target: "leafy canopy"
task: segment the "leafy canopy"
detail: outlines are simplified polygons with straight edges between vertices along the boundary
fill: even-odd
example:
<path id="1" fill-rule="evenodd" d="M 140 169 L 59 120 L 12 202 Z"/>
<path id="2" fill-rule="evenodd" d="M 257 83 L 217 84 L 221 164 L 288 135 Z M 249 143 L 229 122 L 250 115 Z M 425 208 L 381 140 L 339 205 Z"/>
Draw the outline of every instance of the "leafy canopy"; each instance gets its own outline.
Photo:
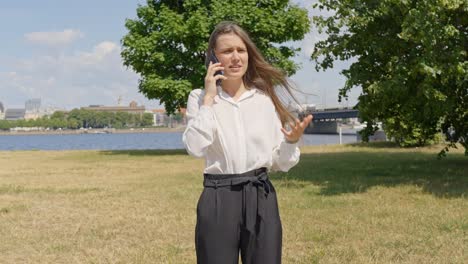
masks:
<path id="1" fill-rule="evenodd" d="M 148 0 L 146 5 L 137 7 L 137 19 L 127 19 L 125 25 L 129 32 L 122 38 L 123 48 L 121 54 L 125 66 L 130 67 L 140 75 L 139 86 L 139 91 L 150 99 L 158 99 L 164 104 L 168 114 L 173 113 L 180 107 L 185 107 L 189 92 L 195 88 L 202 88 L 206 72 L 204 62 L 209 37 L 215 25 L 224 20 L 236 21 L 240 26 L 249 32 L 251 37 L 269 62 L 285 71 L 289 75 L 294 74 L 299 67 L 290 59 L 301 49 L 280 45 L 284 42 L 301 40 L 309 30 L 310 22 L 307 14 L 307 10 L 291 4 L 286 0 Z"/>
<path id="2" fill-rule="evenodd" d="M 445 154 L 449 146 L 456 147 L 455 143 L 459 142 L 464 146 L 467 156 L 468 124 L 468 64 L 467 60 L 468 34 L 468 1 L 463 0 L 319 0 L 315 7 L 321 10 L 328 10 L 331 15 L 314 17 L 314 23 L 320 31 L 327 33 L 328 38 L 317 43 L 311 58 L 317 63 L 316 70 L 331 68 L 334 61 L 353 59 L 354 63 L 347 69 L 342 71 L 347 80 L 340 92 L 339 101 L 353 88 L 359 86 L 362 90 L 358 105 L 361 117 L 368 124 L 363 134 L 365 139 L 376 130 L 376 122 L 382 122 L 388 135 L 393 138 L 401 145 L 424 145 L 434 140 L 439 131 L 444 131 L 450 144 L 440 153 Z"/>

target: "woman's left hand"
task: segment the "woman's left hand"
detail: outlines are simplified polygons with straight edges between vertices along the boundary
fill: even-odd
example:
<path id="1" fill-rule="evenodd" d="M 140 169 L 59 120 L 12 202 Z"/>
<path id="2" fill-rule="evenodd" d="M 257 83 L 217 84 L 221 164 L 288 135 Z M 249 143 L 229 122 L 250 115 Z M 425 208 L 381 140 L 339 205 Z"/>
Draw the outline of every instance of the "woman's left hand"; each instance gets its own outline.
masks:
<path id="1" fill-rule="evenodd" d="M 289 122 L 290 128 L 291 126 L 291 131 L 287 131 L 286 129 L 282 127 L 281 130 L 285 136 L 285 137 L 289 143 L 290 142 L 294 143 L 298 141 L 303 134 L 303 133 L 305 129 L 309 125 L 313 118 L 313 116 L 309 114 L 308 116 L 304 118 L 302 122 L 298 119 L 295 120 L 295 124 L 291 122 Z"/>

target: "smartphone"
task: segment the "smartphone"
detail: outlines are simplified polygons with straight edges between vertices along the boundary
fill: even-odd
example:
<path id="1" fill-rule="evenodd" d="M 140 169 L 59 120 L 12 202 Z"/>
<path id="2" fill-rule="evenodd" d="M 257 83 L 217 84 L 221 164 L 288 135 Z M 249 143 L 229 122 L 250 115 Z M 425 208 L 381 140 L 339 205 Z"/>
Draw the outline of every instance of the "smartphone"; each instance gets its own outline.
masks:
<path id="1" fill-rule="evenodd" d="M 209 56 L 209 58 L 212 63 L 212 64 L 216 63 L 220 62 L 219 61 L 215 55 L 215 53 L 213 49 L 211 49 Z M 220 70 L 215 72 L 214 76 L 219 75 L 224 75 L 224 71 Z M 222 80 L 220 79 L 218 79 L 216 83 L 218 85 L 220 85 Z M 208 65 L 207 66 L 208 68 Z"/>

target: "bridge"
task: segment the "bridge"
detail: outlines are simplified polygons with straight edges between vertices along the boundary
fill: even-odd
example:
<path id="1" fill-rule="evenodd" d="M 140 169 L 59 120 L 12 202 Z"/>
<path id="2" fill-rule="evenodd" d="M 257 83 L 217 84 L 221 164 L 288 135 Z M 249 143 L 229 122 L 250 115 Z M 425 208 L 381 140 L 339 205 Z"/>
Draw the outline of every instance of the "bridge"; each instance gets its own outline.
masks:
<path id="1" fill-rule="evenodd" d="M 306 110 L 305 112 L 299 113 L 299 116 L 305 116 L 309 114 L 313 114 L 313 120 L 306 129 L 303 133 L 310 134 L 339 134 L 339 124 L 342 119 L 353 118 L 358 118 L 359 110 L 351 109 L 344 109 L 332 108 L 334 109 L 312 110 Z"/>

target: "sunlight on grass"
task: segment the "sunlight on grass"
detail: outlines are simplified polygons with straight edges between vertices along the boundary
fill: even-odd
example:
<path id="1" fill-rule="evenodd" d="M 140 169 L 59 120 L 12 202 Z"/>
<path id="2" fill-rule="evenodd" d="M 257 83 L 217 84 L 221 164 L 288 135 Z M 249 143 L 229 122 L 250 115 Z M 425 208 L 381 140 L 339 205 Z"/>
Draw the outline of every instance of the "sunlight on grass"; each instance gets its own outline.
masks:
<path id="1" fill-rule="evenodd" d="M 195 263 L 194 236 L 196 204 L 202 189 L 202 173 L 204 161 L 188 156 L 184 150 L 144 150 L 140 151 L 26 151 L 0 152 L 0 252 L 4 263 L 60 263 L 67 262 L 90 263 Z M 283 244 L 283 263 L 462 263 L 467 257 L 468 239 L 468 159 L 464 157 L 461 150 L 451 151 L 446 159 L 437 160 L 436 154 L 440 148 L 399 149 L 391 146 L 359 145 L 303 147 L 300 164 L 286 173 L 275 173 L 270 175 L 277 191 L 284 233 Z"/>

